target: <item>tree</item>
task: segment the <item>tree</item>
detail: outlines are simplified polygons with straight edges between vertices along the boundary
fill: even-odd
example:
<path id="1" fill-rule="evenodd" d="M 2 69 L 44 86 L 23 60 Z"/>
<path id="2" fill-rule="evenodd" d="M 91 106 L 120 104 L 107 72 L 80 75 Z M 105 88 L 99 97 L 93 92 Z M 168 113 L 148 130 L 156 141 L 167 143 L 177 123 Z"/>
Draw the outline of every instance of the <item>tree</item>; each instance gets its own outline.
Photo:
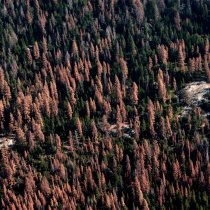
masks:
<path id="1" fill-rule="evenodd" d="M 130 177 L 131 172 L 131 168 L 130 159 L 128 155 L 126 155 L 126 176 L 129 177 Z"/>
<path id="2" fill-rule="evenodd" d="M 33 176 L 31 172 L 30 171 L 25 179 L 25 189 L 26 193 L 31 194 L 32 195 L 36 189 L 36 184 L 34 180 Z"/>
<path id="3" fill-rule="evenodd" d="M 33 20 L 31 13 L 30 2 L 29 0 L 26 1 L 27 6 L 27 10 L 26 15 L 28 23 L 31 25 L 31 24 Z"/>
<path id="4" fill-rule="evenodd" d="M 79 134 L 79 135 L 81 138 L 83 134 L 82 125 L 82 124 L 79 117 L 77 117 L 77 130 Z"/>
<path id="5" fill-rule="evenodd" d="M 48 181 L 46 177 L 42 177 L 44 178 L 42 179 L 40 187 L 43 193 L 46 197 L 49 197 L 51 193 L 51 191 Z"/>
<path id="6" fill-rule="evenodd" d="M 204 68 L 207 76 L 207 80 L 210 84 L 210 71 L 209 67 L 208 60 L 207 56 L 205 54 L 204 61 Z"/>
<path id="7" fill-rule="evenodd" d="M 122 98 L 121 85 L 119 80 L 116 74 L 115 77 L 115 85 L 116 95 L 117 101 L 118 103 L 122 103 Z"/>
<path id="8" fill-rule="evenodd" d="M 134 105 L 137 105 L 138 103 L 138 87 L 134 81 L 133 84 L 131 95 L 131 99 Z"/>
<path id="9" fill-rule="evenodd" d="M 136 198 L 140 206 L 142 205 L 144 197 L 143 196 L 142 189 L 141 191 L 140 183 L 137 177 L 135 177 L 135 186 Z"/>
<path id="10" fill-rule="evenodd" d="M 34 56 L 35 59 L 38 60 L 40 56 L 39 45 L 38 47 L 38 43 L 37 40 L 34 44 L 33 50 Z"/>
<path id="11" fill-rule="evenodd" d="M 16 130 L 16 132 L 17 138 L 20 143 L 20 144 L 25 145 L 26 143 L 25 133 L 23 131 L 19 126 Z"/>
<path id="12" fill-rule="evenodd" d="M 167 97 L 166 88 L 164 82 L 164 80 L 163 73 L 161 69 L 159 69 L 158 74 L 158 91 L 160 99 L 162 99 L 165 104 L 166 100 L 166 95 Z"/>
<path id="13" fill-rule="evenodd" d="M 158 51 L 159 57 L 162 62 L 162 63 L 167 64 L 168 56 L 168 49 L 163 45 L 159 45 L 158 47 Z"/>
<path id="14" fill-rule="evenodd" d="M 29 48 L 27 48 L 26 51 L 27 55 L 27 59 L 28 59 L 30 65 L 32 65 L 33 60 L 32 57 L 31 52 Z"/>
<path id="15" fill-rule="evenodd" d="M 207 37 L 205 40 L 204 46 L 205 54 L 208 55 L 209 53 L 209 39 Z"/>
<path id="16" fill-rule="evenodd" d="M 178 31 L 181 31 L 181 24 L 180 15 L 178 11 L 176 11 L 175 14 L 174 18 L 175 24 L 176 27 Z"/>
<path id="17" fill-rule="evenodd" d="M 144 7 L 141 0 L 135 0 L 137 1 L 133 1 L 134 6 L 135 10 L 136 17 L 139 24 L 140 23 L 141 24 L 143 22 L 145 14 L 144 11 Z"/>
<path id="18" fill-rule="evenodd" d="M 68 101 L 67 106 L 67 107 L 69 119 L 73 119 L 72 118 L 73 113 L 71 105 Z"/>
<path id="19" fill-rule="evenodd" d="M 138 116 L 136 116 L 134 122 L 134 134 L 135 132 L 134 136 L 137 141 L 139 139 L 140 127 L 140 120 Z"/>
<path id="20" fill-rule="evenodd" d="M 120 66 L 122 70 L 123 76 L 123 81 L 127 81 L 126 80 L 128 77 L 128 68 L 126 62 L 123 58 L 120 58 Z"/>
<path id="21" fill-rule="evenodd" d="M 147 108 L 148 112 L 149 123 L 150 125 L 150 132 L 153 137 L 155 134 L 154 126 L 155 120 L 155 114 L 153 102 L 152 102 L 150 98 L 149 101 Z"/>
<path id="22" fill-rule="evenodd" d="M 184 60 L 185 60 L 183 52 L 183 49 L 181 44 L 179 44 L 178 49 L 178 65 L 182 71 L 184 71 L 184 67 L 185 65 Z"/>
<path id="23" fill-rule="evenodd" d="M 72 54 L 77 57 L 78 57 L 79 53 L 78 47 L 75 39 L 74 39 L 72 43 Z"/>
<path id="24" fill-rule="evenodd" d="M 98 131 L 96 125 L 95 126 L 95 121 L 93 120 L 91 124 L 92 128 L 92 132 L 93 138 L 95 142 L 98 142 Z"/>
<path id="25" fill-rule="evenodd" d="M 178 160 L 175 160 L 175 161 L 172 166 L 173 168 L 173 176 L 176 181 L 179 177 L 179 173 L 180 167 L 179 169 L 179 164 Z"/>

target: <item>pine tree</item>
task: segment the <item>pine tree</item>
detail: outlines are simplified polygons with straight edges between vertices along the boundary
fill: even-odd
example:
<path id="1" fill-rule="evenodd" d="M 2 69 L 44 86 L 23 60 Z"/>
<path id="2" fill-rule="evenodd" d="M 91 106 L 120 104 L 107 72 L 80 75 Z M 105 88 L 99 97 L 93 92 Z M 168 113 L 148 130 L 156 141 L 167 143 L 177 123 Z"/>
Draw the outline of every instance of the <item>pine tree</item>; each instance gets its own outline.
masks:
<path id="1" fill-rule="evenodd" d="M 153 137 L 155 134 L 154 126 L 155 120 L 155 115 L 154 106 L 153 102 L 149 99 L 149 102 L 147 107 L 149 120 L 150 128 L 150 132 Z"/>
<path id="2" fill-rule="evenodd" d="M 33 60 L 32 57 L 31 52 L 29 48 L 27 48 L 26 51 L 28 60 L 30 65 L 32 65 Z"/>
<path id="3" fill-rule="evenodd" d="M 79 53 L 78 47 L 75 39 L 74 39 L 72 43 L 72 54 L 77 57 L 78 57 Z"/>
<path id="4" fill-rule="evenodd" d="M 82 124 L 79 117 L 77 119 L 77 129 L 80 137 L 82 137 L 83 133 L 82 126 Z"/>
<path id="5" fill-rule="evenodd" d="M 121 85 L 119 80 L 116 74 L 115 76 L 115 84 L 116 96 L 118 103 L 122 103 L 122 98 Z"/>
<path id="6" fill-rule="evenodd" d="M 41 185 L 40 186 L 43 193 L 46 197 L 49 197 L 51 193 L 51 191 L 48 181 L 46 177 L 43 177 L 42 182 L 41 180 Z"/>
<path id="7" fill-rule="evenodd" d="M 124 58 L 120 58 L 120 66 L 122 70 L 123 76 L 124 81 L 126 81 L 126 80 L 128 77 L 128 69 L 126 61 L 125 62 Z"/>
<path id="8" fill-rule="evenodd" d="M 138 103 L 138 87 L 134 81 L 133 84 L 131 95 L 131 100 L 132 100 L 134 105 L 137 105 Z"/>
<path id="9" fill-rule="evenodd" d="M 181 31 L 181 23 L 180 16 L 179 12 L 175 12 L 174 20 L 175 22 L 176 29 L 179 31 Z"/>
<path id="10" fill-rule="evenodd" d="M 210 72 L 208 59 L 206 54 L 204 57 L 204 68 L 207 76 L 207 80 L 210 84 Z"/>
<path id="11" fill-rule="evenodd" d="M 67 105 L 67 109 L 69 118 L 71 121 L 73 113 L 72 108 L 70 103 L 68 101 Z"/>
<path id="12" fill-rule="evenodd" d="M 183 49 L 181 44 L 179 44 L 178 49 L 178 65 L 182 71 L 184 71 L 185 63 L 184 64 L 185 57 L 184 59 Z"/>
<path id="13" fill-rule="evenodd" d="M 161 69 L 159 69 L 158 74 L 158 90 L 159 96 L 163 101 L 165 104 L 167 94 L 166 91 L 166 86 L 165 88 L 163 73 Z"/>
<path id="14" fill-rule="evenodd" d="M 37 40 L 34 44 L 33 50 L 34 56 L 34 57 L 36 60 L 39 59 L 40 55 L 39 46 L 38 47 L 38 43 Z"/>

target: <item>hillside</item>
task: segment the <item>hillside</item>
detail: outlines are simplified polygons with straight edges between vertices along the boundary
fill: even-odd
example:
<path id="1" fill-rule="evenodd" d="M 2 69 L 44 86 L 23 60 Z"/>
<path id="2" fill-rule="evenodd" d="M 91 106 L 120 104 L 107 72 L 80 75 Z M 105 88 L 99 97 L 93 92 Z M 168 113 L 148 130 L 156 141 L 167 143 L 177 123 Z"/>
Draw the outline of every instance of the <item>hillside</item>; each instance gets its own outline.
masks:
<path id="1" fill-rule="evenodd" d="M 210 0 L 32 0 L 2 0 L 0 4 L 0 166 L 0 209 L 11 210 L 40 210 L 44 209 L 77 210 L 189 210 L 208 210 L 210 206 L 210 168 L 209 155 L 210 127 L 209 123 L 210 55 L 209 39 L 210 35 Z"/>

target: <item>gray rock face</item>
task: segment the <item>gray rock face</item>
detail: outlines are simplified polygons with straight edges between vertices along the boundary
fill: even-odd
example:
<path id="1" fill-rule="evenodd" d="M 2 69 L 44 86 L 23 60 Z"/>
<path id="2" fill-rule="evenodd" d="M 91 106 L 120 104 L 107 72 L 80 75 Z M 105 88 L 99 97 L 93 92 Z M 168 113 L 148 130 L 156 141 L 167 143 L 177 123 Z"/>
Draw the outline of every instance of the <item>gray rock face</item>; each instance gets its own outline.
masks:
<path id="1" fill-rule="evenodd" d="M 15 137 L 16 136 L 12 135 L 7 136 L 0 134 L 0 149 L 4 148 L 8 148 L 12 147 L 15 143 Z"/>
<path id="2" fill-rule="evenodd" d="M 187 106 L 185 106 L 182 112 L 181 116 L 186 116 L 193 108 L 197 107 L 201 107 L 205 114 L 203 115 L 208 116 L 210 115 L 210 108 L 209 103 L 210 105 L 209 97 L 207 96 L 210 92 L 210 83 L 207 83 L 203 81 L 199 82 L 196 82 L 188 83 L 184 89 L 182 91 L 184 99 L 183 99 L 185 102 Z M 205 108 L 202 107 L 205 105 Z M 209 105 L 209 110 L 208 108 Z"/>

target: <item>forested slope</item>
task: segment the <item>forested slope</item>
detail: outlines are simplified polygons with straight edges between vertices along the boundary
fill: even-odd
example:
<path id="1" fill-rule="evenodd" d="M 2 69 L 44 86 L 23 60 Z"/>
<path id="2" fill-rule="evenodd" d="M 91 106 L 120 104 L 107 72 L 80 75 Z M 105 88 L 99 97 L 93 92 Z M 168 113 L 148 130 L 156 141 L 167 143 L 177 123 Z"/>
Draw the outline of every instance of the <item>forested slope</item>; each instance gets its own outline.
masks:
<path id="1" fill-rule="evenodd" d="M 210 4 L 209 0 L 56 0 L 1 0 L 0 5 L 0 133 L 4 138 L 13 139 L 11 147 L 2 146 L 0 154 L 0 209 L 73 209 L 95 210 L 100 209 L 167 209 L 197 209 L 201 210 L 209 209 L 210 179 L 209 146 L 210 133 L 209 120 L 202 112 L 201 108 L 196 106 L 185 117 L 180 116 L 183 109 L 179 99 L 179 92 L 188 82 L 199 81 L 210 82 L 210 72 L 209 68 Z"/>

